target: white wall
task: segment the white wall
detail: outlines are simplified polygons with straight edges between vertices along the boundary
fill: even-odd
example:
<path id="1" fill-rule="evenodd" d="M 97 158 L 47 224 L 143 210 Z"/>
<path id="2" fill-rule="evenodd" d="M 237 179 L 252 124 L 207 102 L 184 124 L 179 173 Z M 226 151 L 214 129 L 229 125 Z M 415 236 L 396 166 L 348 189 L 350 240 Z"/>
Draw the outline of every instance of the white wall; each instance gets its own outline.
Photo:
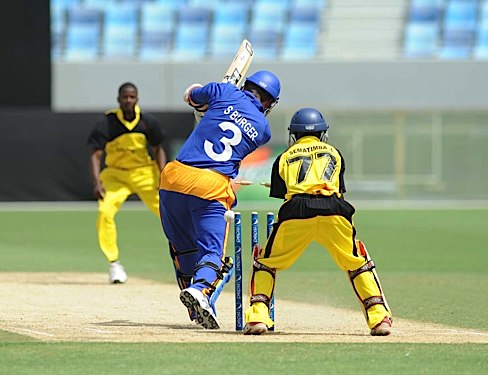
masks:
<path id="1" fill-rule="evenodd" d="M 279 108 L 306 106 L 337 110 L 392 109 L 457 109 L 464 110 L 488 108 L 488 61 L 476 61 L 464 62 L 450 61 L 438 62 L 432 61 L 408 62 L 359 62 L 281 63 L 253 63 L 249 73 L 262 69 L 268 69 L 276 73 L 282 81 L 282 91 Z M 53 110 L 58 111 L 77 111 L 104 110 L 116 105 L 117 88 L 123 81 L 132 81 L 139 87 L 140 103 L 148 110 L 187 110 L 181 98 L 184 89 L 193 82 L 219 81 L 228 64 L 218 63 L 77 63 L 55 62 L 53 66 Z"/>

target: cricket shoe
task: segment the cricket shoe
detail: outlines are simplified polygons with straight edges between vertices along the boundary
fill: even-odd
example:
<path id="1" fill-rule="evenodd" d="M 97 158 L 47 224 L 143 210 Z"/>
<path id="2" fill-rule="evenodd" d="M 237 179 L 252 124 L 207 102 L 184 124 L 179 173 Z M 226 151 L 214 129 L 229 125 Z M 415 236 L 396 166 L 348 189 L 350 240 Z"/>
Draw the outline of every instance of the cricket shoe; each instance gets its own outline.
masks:
<path id="1" fill-rule="evenodd" d="M 118 263 L 118 261 L 116 261 L 110 263 L 109 274 L 109 282 L 115 284 L 121 283 L 125 283 L 127 281 L 128 277 L 125 271 L 123 266 Z"/>
<path id="2" fill-rule="evenodd" d="M 260 335 L 267 332 L 268 330 L 266 324 L 259 322 L 254 322 L 252 323 L 246 323 L 246 324 L 243 329 L 243 334 L 246 335 Z"/>
<path id="3" fill-rule="evenodd" d="M 197 315 L 196 319 L 197 323 L 201 325 L 206 329 L 219 329 L 220 327 L 215 314 L 212 308 L 209 303 L 208 299 L 204 296 L 202 292 L 197 289 L 191 287 L 182 290 L 180 294 L 180 299 L 183 304 L 189 309 L 195 310 Z"/>
<path id="4" fill-rule="evenodd" d="M 373 336 L 386 336 L 390 334 L 391 332 L 392 321 L 389 317 L 385 317 L 380 323 L 373 328 L 371 330 L 370 334 Z"/>

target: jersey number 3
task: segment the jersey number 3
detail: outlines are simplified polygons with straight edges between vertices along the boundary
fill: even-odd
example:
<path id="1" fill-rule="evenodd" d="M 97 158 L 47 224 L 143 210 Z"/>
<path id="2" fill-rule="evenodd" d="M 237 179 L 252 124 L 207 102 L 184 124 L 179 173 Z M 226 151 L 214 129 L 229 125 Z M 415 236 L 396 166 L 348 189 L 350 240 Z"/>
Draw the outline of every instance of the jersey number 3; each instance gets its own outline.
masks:
<path id="1" fill-rule="evenodd" d="M 232 156 L 232 146 L 236 146 L 241 142 L 242 138 L 242 134 L 239 128 L 234 124 L 230 122 L 223 122 L 218 125 L 223 131 L 230 130 L 233 134 L 232 138 L 223 137 L 219 140 L 224 146 L 224 150 L 220 153 L 216 153 L 214 150 L 214 144 L 207 140 L 205 140 L 204 149 L 207 155 L 213 160 L 221 162 L 229 160 Z"/>

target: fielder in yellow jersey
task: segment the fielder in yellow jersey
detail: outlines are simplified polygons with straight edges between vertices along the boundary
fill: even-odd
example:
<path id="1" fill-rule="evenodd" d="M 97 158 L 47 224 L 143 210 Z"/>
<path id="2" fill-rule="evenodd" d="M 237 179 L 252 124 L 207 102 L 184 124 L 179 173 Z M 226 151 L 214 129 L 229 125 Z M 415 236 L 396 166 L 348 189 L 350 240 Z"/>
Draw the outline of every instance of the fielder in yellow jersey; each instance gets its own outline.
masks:
<path id="1" fill-rule="evenodd" d="M 338 150 L 327 143 L 328 127 L 321 113 L 314 108 L 304 108 L 297 111 L 292 118 L 289 129 L 290 147 L 277 158 L 272 168 L 270 197 L 285 199 L 278 213 L 278 219 L 264 249 L 259 249 L 258 256 L 254 260 L 251 278 L 251 291 L 250 306 L 245 313 L 245 323 L 243 334 L 263 334 L 274 324 L 269 315 L 269 306 L 274 291 L 276 271 L 287 269 L 293 264 L 314 240 L 326 248 L 338 266 L 348 274 L 353 288 L 362 306 L 372 336 L 382 336 L 391 334 L 392 316 L 375 270 L 375 266 L 362 242 L 355 238 L 356 232 L 353 222 L 354 207 L 344 199 L 345 188 L 344 177 L 344 160 Z"/>
<path id="2" fill-rule="evenodd" d="M 161 145 L 163 138 L 163 133 L 156 118 L 148 114 L 142 112 L 138 105 L 138 91 L 134 84 L 127 82 L 120 86 L 117 99 L 120 107 L 106 112 L 102 119 L 98 121 L 89 138 L 88 143 L 92 151 L 90 161 L 95 196 L 98 200 L 98 211 L 97 228 L 100 247 L 110 264 L 109 273 L 109 282 L 114 283 L 123 283 L 127 281 L 127 275 L 123 267 L 119 262 L 119 249 L 117 243 L 117 234 L 115 216 L 122 205 L 131 194 L 136 194 L 153 213 L 159 217 L 159 174 L 166 162 L 166 155 Z M 102 160 L 105 153 L 104 166 L 102 171 Z M 151 148 L 153 156 L 147 151 Z"/>

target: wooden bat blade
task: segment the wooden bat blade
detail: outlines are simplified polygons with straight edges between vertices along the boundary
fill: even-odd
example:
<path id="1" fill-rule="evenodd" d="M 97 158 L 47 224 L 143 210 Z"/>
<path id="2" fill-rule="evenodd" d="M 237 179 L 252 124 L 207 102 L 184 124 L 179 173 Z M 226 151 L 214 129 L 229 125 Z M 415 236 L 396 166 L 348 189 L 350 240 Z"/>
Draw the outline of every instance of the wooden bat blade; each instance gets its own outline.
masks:
<path id="1" fill-rule="evenodd" d="M 254 51 L 252 46 L 250 42 L 246 39 L 244 39 L 241 44 L 237 52 L 222 81 L 223 82 L 228 82 L 239 87 L 251 63 L 254 56 Z"/>

